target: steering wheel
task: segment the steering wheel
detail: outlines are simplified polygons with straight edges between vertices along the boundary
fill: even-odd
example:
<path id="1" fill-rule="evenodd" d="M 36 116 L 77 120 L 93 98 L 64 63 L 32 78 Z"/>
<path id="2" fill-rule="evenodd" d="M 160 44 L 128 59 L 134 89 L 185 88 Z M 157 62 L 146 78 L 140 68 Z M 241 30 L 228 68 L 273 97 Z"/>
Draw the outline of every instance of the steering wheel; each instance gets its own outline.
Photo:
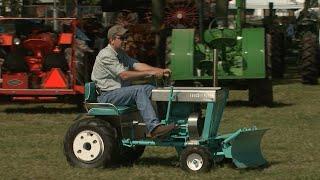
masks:
<path id="1" fill-rule="evenodd" d="M 157 88 L 160 87 L 168 87 L 172 85 L 171 74 L 170 72 L 170 76 L 166 77 L 167 76 L 162 76 L 162 78 L 158 78 L 155 76 L 154 75 L 150 76 L 152 84 L 154 84 Z"/>
<path id="2" fill-rule="evenodd" d="M 220 19 L 221 20 L 225 20 L 229 18 L 226 17 L 221 17 L 217 18 L 213 18 L 210 22 L 209 25 L 208 30 L 211 30 L 213 25 L 215 22 L 218 23 Z M 217 27 L 219 27 L 219 24 L 217 24 Z"/>

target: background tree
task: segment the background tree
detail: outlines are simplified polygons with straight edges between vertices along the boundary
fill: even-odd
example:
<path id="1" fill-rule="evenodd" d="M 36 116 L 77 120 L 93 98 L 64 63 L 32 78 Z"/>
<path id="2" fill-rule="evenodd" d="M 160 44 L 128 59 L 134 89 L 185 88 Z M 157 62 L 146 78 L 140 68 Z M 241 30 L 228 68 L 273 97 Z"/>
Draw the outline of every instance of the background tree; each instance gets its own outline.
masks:
<path id="1" fill-rule="evenodd" d="M 22 1 L 20 0 L 2 0 L 1 15 L 6 16 L 14 16 L 12 17 L 20 16 L 21 14 L 22 5 Z"/>

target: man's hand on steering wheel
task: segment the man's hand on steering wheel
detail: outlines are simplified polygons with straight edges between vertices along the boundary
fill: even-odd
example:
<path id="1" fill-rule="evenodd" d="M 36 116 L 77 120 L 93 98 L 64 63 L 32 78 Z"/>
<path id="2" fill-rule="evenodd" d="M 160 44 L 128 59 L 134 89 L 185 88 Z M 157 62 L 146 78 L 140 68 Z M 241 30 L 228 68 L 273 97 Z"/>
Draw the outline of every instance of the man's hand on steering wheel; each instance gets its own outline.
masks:
<path id="1" fill-rule="evenodd" d="M 157 78 L 157 79 L 161 79 L 164 75 L 163 71 L 164 72 L 162 69 L 159 69 L 151 71 L 151 76 Z"/>
<path id="2" fill-rule="evenodd" d="M 159 79 L 164 78 L 166 78 L 170 77 L 171 73 L 171 70 L 169 69 L 160 69 L 159 67 L 159 69 L 152 71 L 152 76 L 153 76 Z"/>
<path id="3" fill-rule="evenodd" d="M 167 69 L 163 69 L 163 77 L 170 77 L 172 72 L 170 69 L 166 68 Z"/>

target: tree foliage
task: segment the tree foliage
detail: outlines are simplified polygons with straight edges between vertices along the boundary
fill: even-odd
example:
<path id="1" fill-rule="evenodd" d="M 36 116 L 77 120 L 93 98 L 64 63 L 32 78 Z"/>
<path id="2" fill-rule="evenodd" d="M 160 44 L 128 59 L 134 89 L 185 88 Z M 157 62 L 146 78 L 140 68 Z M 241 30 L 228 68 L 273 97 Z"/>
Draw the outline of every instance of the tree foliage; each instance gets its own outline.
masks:
<path id="1" fill-rule="evenodd" d="M 22 4 L 20 0 L 2 0 L 1 15 L 12 16 L 19 16 L 21 12 L 22 6 Z M 7 11 L 7 9 L 10 9 L 10 11 Z"/>
<path id="2" fill-rule="evenodd" d="M 86 5 L 96 5 L 101 2 L 100 1 L 100 0 L 78 0 L 79 4 Z"/>

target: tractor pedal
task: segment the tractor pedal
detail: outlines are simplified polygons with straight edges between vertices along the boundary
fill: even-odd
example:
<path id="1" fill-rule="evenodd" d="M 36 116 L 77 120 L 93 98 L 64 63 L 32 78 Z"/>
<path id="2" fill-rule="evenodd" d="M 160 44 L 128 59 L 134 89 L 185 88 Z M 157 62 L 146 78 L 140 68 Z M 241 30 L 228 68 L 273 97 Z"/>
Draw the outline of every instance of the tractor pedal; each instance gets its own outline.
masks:
<path id="1" fill-rule="evenodd" d="M 150 134 L 151 137 L 154 138 L 161 138 L 163 136 L 170 135 L 170 132 L 174 130 L 175 128 L 176 130 L 176 125 L 174 124 L 170 124 L 168 125 L 160 125 L 155 128 Z"/>

